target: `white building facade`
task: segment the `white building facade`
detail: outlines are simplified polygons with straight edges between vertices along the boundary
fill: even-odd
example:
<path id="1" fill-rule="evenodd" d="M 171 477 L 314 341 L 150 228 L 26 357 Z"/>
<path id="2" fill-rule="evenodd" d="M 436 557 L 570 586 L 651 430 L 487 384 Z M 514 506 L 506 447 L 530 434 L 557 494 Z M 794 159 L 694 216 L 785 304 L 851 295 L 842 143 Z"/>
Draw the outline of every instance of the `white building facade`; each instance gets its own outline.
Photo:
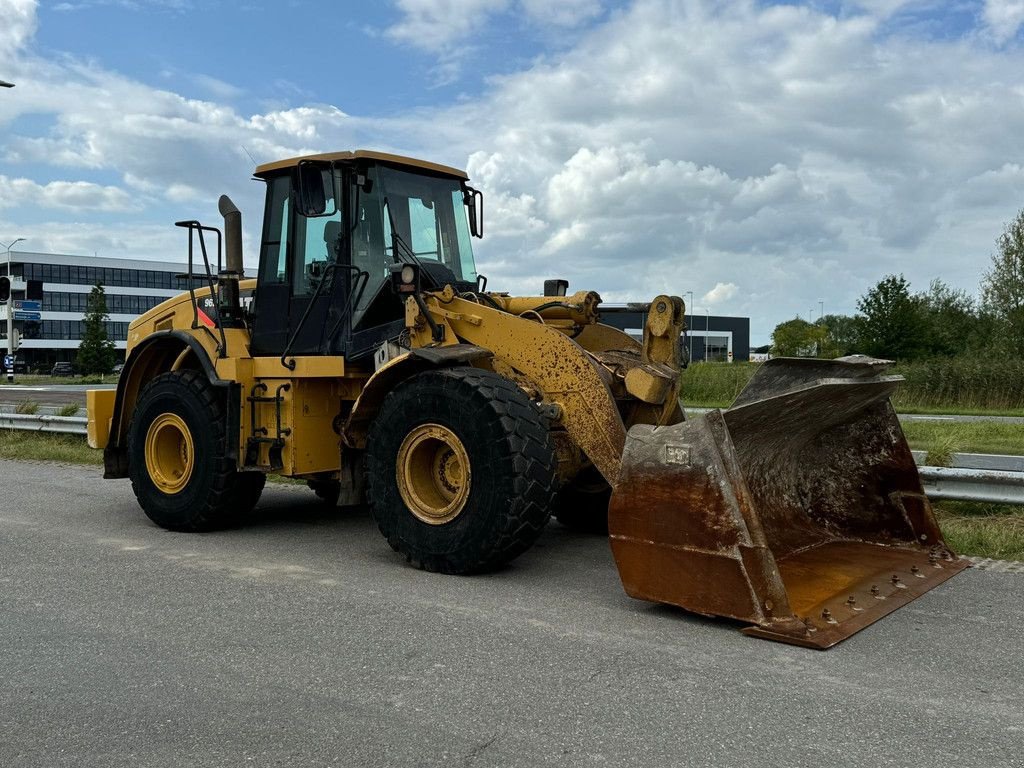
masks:
<path id="1" fill-rule="evenodd" d="M 92 287 L 99 283 L 105 290 L 108 313 L 107 334 L 123 356 L 129 323 L 147 310 L 187 289 L 189 284 L 183 275 L 187 270 L 186 264 L 114 258 L 62 255 L 15 251 L 11 253 L 12 298 L 41 302 L 38 320 L 18 320 L 15 324 L 21 339 L 17 357 L 24 360 L 29 369 L 47 370 L 57 361 L 74 361 L 81 340 L 87 300 Z M 7 263 L 4 259 L 0 264 L 0 275 L 7 275 Z"/>

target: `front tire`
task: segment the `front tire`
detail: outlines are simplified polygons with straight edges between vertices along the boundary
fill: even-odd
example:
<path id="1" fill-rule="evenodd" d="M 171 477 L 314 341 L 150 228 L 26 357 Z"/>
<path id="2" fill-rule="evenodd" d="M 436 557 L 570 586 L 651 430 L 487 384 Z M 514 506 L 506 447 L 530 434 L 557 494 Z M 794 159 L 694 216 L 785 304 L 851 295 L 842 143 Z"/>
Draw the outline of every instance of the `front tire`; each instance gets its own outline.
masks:
<path id="1" fill-rule="evenodd" d="M 404 382 L 388 395 L 370 429 L 366 455 L 369 504 L 379 527 L 391 546 L 415 566 L 431 571 L 459 574 L 493 570 L 517 557 L 533 544 L 548 521 L 556 487 L 556 462 L 547 424 L 535 405 L 516 384 L 493 372 L 472 368 L 454 368 L 421 373 Z"/>
<path id="2" fill-rule="evenodd" d="M 264 487 L 266 477 L 262 473 L 238 472 L 234 461 L 225 455 L 227 420 L 222 398 L 202 372 L 185 370 L 164 373 L 151 380 L 141 392 L 128 429 L 127 450 L 132 488 L 144 512 L 157 525 L 173 531 L 205 531 L 232 525 L 256 505 Z"/>

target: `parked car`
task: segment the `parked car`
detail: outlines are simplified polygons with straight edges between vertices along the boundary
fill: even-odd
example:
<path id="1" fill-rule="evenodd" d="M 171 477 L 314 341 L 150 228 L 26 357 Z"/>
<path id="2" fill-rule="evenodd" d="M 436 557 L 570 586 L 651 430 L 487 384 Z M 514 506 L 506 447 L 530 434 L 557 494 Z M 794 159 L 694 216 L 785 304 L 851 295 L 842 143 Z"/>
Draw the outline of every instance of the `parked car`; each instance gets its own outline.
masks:
<path id="1" fill-rule="evenodd" d="M 56 362 L 51 371 L 51 376 L 57 377 L 70 376 L 74 376 L 74 368 L 72 362 Z"/>

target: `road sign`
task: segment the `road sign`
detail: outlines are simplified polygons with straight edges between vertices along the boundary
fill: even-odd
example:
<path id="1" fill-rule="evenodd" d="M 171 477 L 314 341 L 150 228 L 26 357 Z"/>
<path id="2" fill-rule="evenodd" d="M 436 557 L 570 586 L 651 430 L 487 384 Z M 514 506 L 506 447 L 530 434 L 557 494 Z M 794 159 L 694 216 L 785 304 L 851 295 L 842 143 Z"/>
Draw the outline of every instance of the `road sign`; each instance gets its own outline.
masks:
<path id="1" fill-rule="evenodd" d="M 34 321 L 41 321 L 41 312 L 33 312 L 13 311 L 13 320 Z"/>
<path id="2" fill-rule="evenodd" d="M 12 368 L 14 364 L 14 360 L 13 356 L 9 355 L 5 355 L 3 359 L 4 368 L 8 370 Z"/>
<path id="3" fill-rule="evenodd" d="M 15 311 L 33 312 L 37 312 L 41 311 L 41 301 L 37 300 L 28 300 L 23 299 L 19 300 L 14 300 L 13 307 Z"/>

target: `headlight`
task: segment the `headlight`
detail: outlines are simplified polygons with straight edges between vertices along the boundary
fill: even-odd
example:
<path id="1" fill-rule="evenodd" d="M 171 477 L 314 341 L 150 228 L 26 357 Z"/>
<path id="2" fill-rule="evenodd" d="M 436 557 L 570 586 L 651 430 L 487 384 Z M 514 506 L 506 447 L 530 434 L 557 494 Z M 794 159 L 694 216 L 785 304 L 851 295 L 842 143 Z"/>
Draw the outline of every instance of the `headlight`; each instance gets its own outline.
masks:
<path id="1" fill-rule="evenodd" d="M 405 284 L 410 284 L 414 282 L 415 278 L 415 269 L 410 265 L 404 265 L 401 271 L 401 281 Z"/>

